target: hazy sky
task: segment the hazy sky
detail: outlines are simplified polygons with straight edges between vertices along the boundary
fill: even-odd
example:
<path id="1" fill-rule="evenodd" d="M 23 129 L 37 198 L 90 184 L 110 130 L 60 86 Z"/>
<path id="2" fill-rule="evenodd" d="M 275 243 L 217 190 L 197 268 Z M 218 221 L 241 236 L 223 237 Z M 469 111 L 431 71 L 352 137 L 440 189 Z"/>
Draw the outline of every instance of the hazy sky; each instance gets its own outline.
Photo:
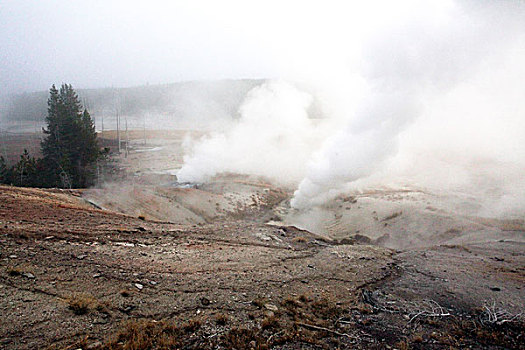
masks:
<path id="1" fill-rule="evenodd" d="M 389 1 L 365 1 L 349 5 L 343 1 L 117 1 L 1 0 L 0 8 L 0 92 L 44 90 L 54 83 L 68 82 L 79 88 L 164 83 L 185 80 L 232 78 L 269 78 L 293 75 L 295 71 L 308 71 L 309 66 L 318 67 L 315 61 L 350 60 L 359 49 L 359 39 L 370 25 L 400 16 L 419 1 L 395 2 L 395 6 Z M 448 1 L 429 1 L 436 6 L 445 7 Z"/>

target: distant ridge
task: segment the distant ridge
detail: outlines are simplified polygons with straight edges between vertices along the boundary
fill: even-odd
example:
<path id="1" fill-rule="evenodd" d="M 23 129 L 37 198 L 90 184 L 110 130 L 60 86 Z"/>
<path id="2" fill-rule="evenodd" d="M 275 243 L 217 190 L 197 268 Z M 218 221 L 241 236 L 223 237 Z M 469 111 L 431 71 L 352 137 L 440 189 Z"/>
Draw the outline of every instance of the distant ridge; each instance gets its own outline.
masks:
<path id="1" fill-rule="evenodd" d="M 234 80 L 193 81 L 164 84 L 118 88 L 76 89 L 82 102 L 96 119 L 107 118 L 109 124 L 117 112 L 122 116 L 128 117 L 131 124 L 137 126 L 140 118 L 152 117 L 156 119 L 160 117 L 167 121 L 184 123 L 193 120 L 222 118 L 235 116 L 248 91 L 265 81 L 261 79 Z M 0 119 L 6 121 L 25 121 L 38 122 L 43 121 L 47 113 L 47 90 L 38 92 L 24 93 L 10 96 L 6 98 L 0 111 Z"/>

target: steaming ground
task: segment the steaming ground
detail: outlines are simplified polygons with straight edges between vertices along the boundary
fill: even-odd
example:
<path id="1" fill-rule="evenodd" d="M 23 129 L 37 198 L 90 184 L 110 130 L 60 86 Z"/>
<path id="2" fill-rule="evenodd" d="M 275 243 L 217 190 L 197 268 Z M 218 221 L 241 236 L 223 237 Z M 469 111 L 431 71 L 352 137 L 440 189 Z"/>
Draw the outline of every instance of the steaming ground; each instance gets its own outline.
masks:
<path id="1" fill-rule="evenodd" d="M 289 205 L 295 189 L 261 177 L 228 173 L 214 176 L 205 183 L 176 183 L 173 174 L 182 164 L 182 158 L 172 156 L 182 152 L 185 131 L 150 133 L 145 146 L 135 134 L 129 156 L 120 156 L 121 178 L 97 190 L 43 190 L 0 186 L 0 309 L 5 322 L 0 328 L 0 342 L 5 349 L 58 348 L 115 349 L 142 342 L 172 342 L 189 348 L 246 348 L 267 347 L 275 349 L 304 348 L 381 349 L 387 346 L 398 348 L 405 344 L 416 347 L 442 349 L 457 346 L 500 349 L 520 347 L 523 335 L 523 299 L 525 228 L 523 220 L 474 215 L 481 205 L 475 198 L 427 191 L 420 188 L 379 188 L 349 192 L 308 210 L 296 210 Z M 485 305 L 514 321 L 497 326 L 486 323 Z M 444 316 L 427 316 L 437 304 Z M 88 303 L 83 312 L 75 303 Z"/>
<path id="2" fill-rule="evenodd" d="M 479 200 L 481 194 L 468 191 L 412 186 L 385 186 L 372 183 L 363 183 L 360 189 L 350 189 L 319 206 L 299 209 L 290 206 L 295 188 L 265 177 L 227 173 L 215 176 L 202 183 L 179 183 L 174 175 L 183 165 L 184 142 L 190 131 L 159 132 L 149 133 L 148 145 L 143 145 L 138 132 L 128 157 L 121 157 L 121 165 L 129 175 L 120 182 L 108 183 L 100 189 L 91 189 L 84 192 L 85 198 L 103 208 L 133 216 L 187 225 L 197 225 L 241 219 L 253 222 L 295 226 L 331 240 L 353 240 L 398 249 L 420 248 L 443 244 L 461 244 L 493 242 L 503 240 L 525 242 L 525 223 L 520 212 L 509 215 L 508 211 L 492 210 L 500 194 L 495 191 L 493 200 Z"/>

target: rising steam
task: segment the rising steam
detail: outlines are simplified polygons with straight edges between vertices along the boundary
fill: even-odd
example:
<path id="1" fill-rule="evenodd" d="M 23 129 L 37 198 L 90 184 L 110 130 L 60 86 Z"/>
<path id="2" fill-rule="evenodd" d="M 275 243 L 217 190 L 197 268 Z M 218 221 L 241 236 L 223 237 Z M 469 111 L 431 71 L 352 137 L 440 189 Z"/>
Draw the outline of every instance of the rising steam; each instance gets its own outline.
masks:
<path id="1" fill-rule="evenodd" d="M 415 11 L 408 11 L 402 20 L 370 28 L 362 38 L 363 45 L 358 66 L 360 78 L 343 75 L 355 70 L 342 67 L 339 76 L 330 83 L 317 84 L 318 80 L 308 81 L 308 71 L 300 77 L 302 90 L 289 83 L 270 82 L 251 91 L 241 109 L 241 118 L 226 132 L 211 136 L 194 143 L 178 176 L 182 181 L 203 181 L 218 173 L 229 171 L 267 176 L 298 186 L 291 204 L 298 209 L 319 205 L 344 191 L 372 185 L 407 185 L 422 186 L 440 190 L 461 190 L 492 201 L 492 208 L 503 213 L 523 208 L 525 163 L 525 65 L 525 5 L 513 2 L 461 2 L 427 10 L 422 6 Z M 353 96 L 341 93 L 341 76 L 356 82 Z M 326 71 L 328 76 L 334 76 L 332 63 L 316 61 L 318 72 Z M 312 112 L 312 100 L 319 105 L 320 114 Z M 358 97 L 358 103 L 346 102 Z"/>

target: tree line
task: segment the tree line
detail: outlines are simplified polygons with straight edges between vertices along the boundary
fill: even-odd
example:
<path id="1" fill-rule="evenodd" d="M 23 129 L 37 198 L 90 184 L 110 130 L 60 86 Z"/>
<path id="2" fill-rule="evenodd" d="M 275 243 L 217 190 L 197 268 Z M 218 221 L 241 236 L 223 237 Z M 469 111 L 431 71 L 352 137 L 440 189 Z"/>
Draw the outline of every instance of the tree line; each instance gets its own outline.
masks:
<path id="1" fill-rule="evenodd" d="M 77 94 L 70 84 L 62 84 L 59 90 L 53 84 L 49 91 L 46 120 L 47 128 L 43 129 L 45 136 L 41 144 L 42 158 L 31 157 L 25 149 L 17 163 L 12 166 L 8 167 L 4 158 L 0 156 L 0 183 L 33 187 L 84 188 L 94 184 L 96 176 L 96 170 L 97 162 L 107 154 L 107 150 L 101 152 L 97 139 L 94 123 L 88 111 L 82 105 Z"/>

